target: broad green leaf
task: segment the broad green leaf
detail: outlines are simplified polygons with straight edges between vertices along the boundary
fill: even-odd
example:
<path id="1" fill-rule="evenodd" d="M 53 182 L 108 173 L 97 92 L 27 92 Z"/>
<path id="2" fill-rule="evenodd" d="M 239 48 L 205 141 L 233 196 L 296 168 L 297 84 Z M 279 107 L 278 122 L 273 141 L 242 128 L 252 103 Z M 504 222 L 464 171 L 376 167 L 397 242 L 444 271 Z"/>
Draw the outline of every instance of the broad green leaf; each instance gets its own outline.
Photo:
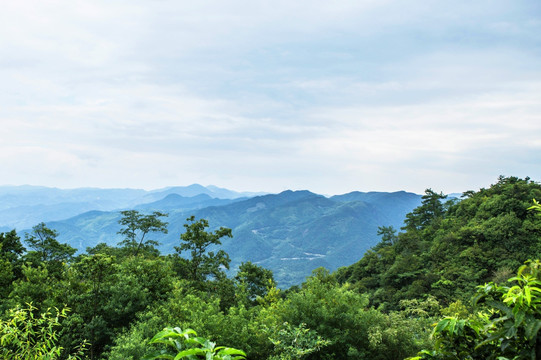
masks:
<path id="1" fill-rule="evenodd" d="M 230 355 L 239 355 L 246 356 L 246 355 L 244 351 L 232 348 L 223 348 L 219 353 L 219 354 Z"/>
<path id="2" fill-rule="evenodd" d="M 205 351 L 199 348 L 193 348 L 185 350 L 184 350 L 178 353 L 174 358 L 174 360 L 178 360 L 183 358 L 186 357 L 194 355 L 205 355 Z"/>
<path id="3" fill-rule="evenodd" d="M 524 320 L 526 313 L 523 311 L 518 311 L 515 315 L 515 319 L 514 326 L 517 327 L 521 325 Z"/>
<path id="4" fill-rule="evenodd" d="M 453 319 L 448 317 L 447 317 L 442 320 L 438 322 L 434 330 L 434 333 L 442 333 L 444 329 L 445 329 L 449 326 L 449 322 Z"/>
<path id="5" fill-rule="evenodd" d="M 526 301 L 528 305 L 528 307 L 531 303 L 531 293 L 530 288 L 529 286 L 525 286 L 524 289 L 524 293 Z"/>
<path id="6" fill-rule="evenodd" d="M 537 335 L 537 334 L 541 328 L 541 320 L 536 320 L 529 322 L 525 327 L 525 334 L 528 340 L 536 339 Z"/>

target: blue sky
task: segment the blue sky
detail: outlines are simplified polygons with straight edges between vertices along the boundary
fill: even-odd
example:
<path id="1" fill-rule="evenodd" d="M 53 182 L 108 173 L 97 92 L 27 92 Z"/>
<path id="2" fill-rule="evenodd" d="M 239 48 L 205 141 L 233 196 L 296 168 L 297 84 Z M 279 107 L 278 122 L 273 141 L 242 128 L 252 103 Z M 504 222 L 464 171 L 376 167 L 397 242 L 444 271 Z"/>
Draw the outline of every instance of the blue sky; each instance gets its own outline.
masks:
<path id="1" fill-rule="evenodd" d="M 228 1 L 185 1 L 61 0 L 44 2 L 30 0 L 4 3 L 0 21 L 0 184 L 33 184 L 68 188 L 85 186 L 155 188 L 172 185 L 212 184 L 237 190 L 270 191 L 305 189 L 327 194 L 373 190 L 422 192 L 426 187 L 449 193 L 489 186 L 500 175 L 528 176 L 541 182 L 541 4 L 538 0 L 512 1 Z"/>

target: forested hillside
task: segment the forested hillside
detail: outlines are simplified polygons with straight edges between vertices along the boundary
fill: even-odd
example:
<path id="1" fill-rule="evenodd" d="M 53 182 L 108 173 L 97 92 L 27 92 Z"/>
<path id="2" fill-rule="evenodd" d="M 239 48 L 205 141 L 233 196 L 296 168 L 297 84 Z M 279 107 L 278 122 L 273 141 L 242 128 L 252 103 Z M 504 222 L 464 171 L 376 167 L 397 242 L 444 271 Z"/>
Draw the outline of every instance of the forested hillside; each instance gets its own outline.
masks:
<path id="1" fill-rule="evenodd" d="M 527 210 L 532 204 L 532 199 L 541 199 L 541 186 L 529 179 L 507 178 L 501 177 L 497 183 L 486 189 L 465 192 L 461 201 L 446 201 L 445 196 L 430 190 L 423 196 L 422 205 L 407 215 L 400 234 L 388 228 L 383 229 L 383 241 L 365 254 L 361 260 L 352 266 L 338 270 L 337 277 L 341 283 L 347 282 L 353 284 L 361 292 L 371 294 L 372 305 L 395 309 L 401 300 L 418 298 L 429 295 L 434 296 L 443 305 L 458 299 L 469 300 L 477 285 L 493 280 L 499 282 L 503 281 L 528 259 L 540 257 L 541 251 L 541 224 L 537 215 Z"/>
<path id="2" fill-rule="evenodd" d="M 191 215 L 208 220 L 212 230 L 221 226 L 231 228 L 234 236 L 223 241 L 222 248 L 230 255 L 232 268 L 237 269 L 243 261 L 251 261 L 273 271 L 279 287 L 284 288 L 299 284 L 316 268 L 322 266 L 331 270 L 354 263 L 371 247 L 379 241 L 378 226 L 400 226 L 406 214 L 420 204 L 420 195 L 405 192 L 383 193 L 370 192 L 366 193 L 356 192 L 328 198 L 308 191 L 289 191 L 250 198 L 220 199 L 204 194 L 189 197 L 176 194 L 177 188 L 172 188 L 164 192 L 152 193 L 152 196 L 165 196 L 157 201 L 137 205 L 132 207 L 142 213 L 157 211 L 168 213 L 168 233 L 152 234 L 154 240 L 159 242 L 158 249 L 164 254 L 172 253 L 179 240 L 179 234 L 183 232 L 185 219 Z M 59 232 L 58 240 L 67 243 L 81 252 L 102 242 L 114 247 L 123 239 L 119 233 L 121 213 L 117 211 L 91 211 L 60 221 L 47 222 L 47 226 Z M 191 194 L 199 189 L 190 187 Z M 211 246 L 212 251 L 217 250 Z"/>
<path id="3" fill-rule="evenodd" d="M 75 248 L 58 241 L 58 234 L 43 224 L 38 225 L 22 240 L 14 230 L 0 234 L 0 329 L 2 333 L 0 355 L 8 360 L 24 353 L 22 358 L 83 359 L 159 359 L 169 339 L 178 336 L 167 354 L 181 358 L 240 359 L 245 356 L 229 348 L 242 349 L 249 360 L 324 359 L 402 359 L 419 354 L 419 359 L 535 359 L 541 345 L 540 330 L 541 277 L 538 262 L 528 263 L 506 288 L 507 281 L 527 259 L 541 259 L 541 216 L 533 199 L 541 199 L 541 185 L 528 179 L 501 177 L 496 184 L 476 192 L 470 191 L 460 200 L 447 201 L 442 194 L 427 189 L 420 205 L 407 215 L 400 233 L 386 225 L 379 227 L 380 241 L 355 264 L 332 273 L 323 268 L 316 269 L 302 285 L 284 291 L 277 288 L 273 272 L 253 262 L 243 262 L 233 277 L 225 272 L 232 262 L 222 244 L 236 234 L 230 229 L 195 216 L 185 219 L 182 232 L 167 227 L 168 217 L 159 212 L 145 215 L 134 210 L 122 212 L 120 221 L 123 240 L 119 246 L 100 244 L 75 257 Z M 171 255 L 161 256 L 151 235 L 175 231 L 178 239 Z M 432 325 L 445 315 L 436 328 L 435 337 L 431 339 Z M 281 211 L 280 217 L 296 216 L 296 212 Z M 205 338 L 227 346 L 227 350 L 215 346 Z M 331 199 L 317 199 L 322 207 Z M 494 282 L 477 290 L 477 285 Z M 156 334 L 154 345 L 148 342 Z M 203 338 L 196 338 L 191 329 Z M 314 211 L 312 206 L 302 211 Z"/>

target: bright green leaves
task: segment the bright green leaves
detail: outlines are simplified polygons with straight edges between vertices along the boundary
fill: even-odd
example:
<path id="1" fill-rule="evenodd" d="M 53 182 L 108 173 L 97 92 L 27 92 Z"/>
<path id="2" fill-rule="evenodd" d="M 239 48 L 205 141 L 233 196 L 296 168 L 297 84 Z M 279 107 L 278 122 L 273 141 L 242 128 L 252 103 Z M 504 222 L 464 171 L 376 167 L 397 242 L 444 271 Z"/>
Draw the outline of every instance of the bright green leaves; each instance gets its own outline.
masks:
<path id="1" fill-rule="evenodd" d="M 331 342 L 322 338 L 313 330 L 306 328 L 306 324 L 302 323 L 296 327 L 286 322 L 281 326 L 283 327 L 270 339 L 274 346 L 276 355 L 271 356 L 269 360 L 298 360 L 306 358 L 310 354 L 318 352 L 322 348 L 331 344 Z"/>
<path id="2" fill-rule="evenodd" d="M 64 349 L 58 345 L 59 336 L 58 333 L 61 319 L 66 317 L 67 309 L 60 310 L 56 309 L 52 311 L 49 309 L 40 314 L 35 314 L 36 308 L 29 303 L 25 308 L 16 307 L 8 312 L 8 319 L 0 321 L 0 356 L 2 359 L 23 360 L 36 360 L 46 359 L 53 360 L 60 359 Z M 74 353 L 68 355 L 66 359 L 80 359 L 85 348 L 85 343 L 81 343 L 75 348 Z"/>
<path id="3" fill-rule="evenodd" d="M 516 282 L 516 284 L 510 287 L 501 287 L 500 291 L 505 292 L 502 297 L 502 301 L 507 305 L 513 308 L 512 312 L 516 318 L 521 314 L 525 314 L 533 310 L 540 315 L 541 311 L 541 275 L 539 269 L 541 265 L 541 261 L 537 260 L 535 261 L 528 261 L 525 265 L 521 266 L 518 272 L 518 276 L 510 278 L 508 282 Z M 524 315 L 520 315 L 520 318 L 523 319 Z M 520 325 L 521 321 L 516 325 Z"/>
<path id="4" fill-rule="evenodd" d="M 156 344 L 165 345 L 165 349 L 161 349 L 153 352 L 145 356 L 142 360 L 167 359 L 179 360 L 181 359 L 194 360 L 198 359 L 213 360 L 238 360 L 245 359 L 246 355 L 242 350 L 221 346 L 216 346 L 216 343 L 201 337 L 197 337 L 197 333 L 191 329 L 182 330 L 178 327 L 173 328 L 166 328 L 162 331 L 158 332 L 149 342 L 149 344 Z"/>
<path id="5" fill-rule="evenodd" d="M 435 296 L 443 305 L 455 300 L 467 301 L 476 293 L 476 285 L 492 281 L 500 283 L 509 278 L 509 270 L 518 268 L 526 259 L 541 255 L 541 206 L 538 202 L 532 206 L 532 198 L 541 199 L 541 184 L 525 179 L 500 177 L 497 183 L 486 189 L 466 193 L 462 200 L 454 203 L 446 202 L 441 194 L 428 190 L 423 197 L 422 205 L 406 216 L 404 227 L 394 240 L 388 241 L 392 234 L 381 227 L 382 242 L 364 255 L 358 263 L 338 271 L 337 277 L 340 281 L 353 283 L 361 292 L 369 293 L 372 306 L 387 310 L 398 309 L 398 303 L 404 299 L 421 298 L 427 295 Z"/>
<path id="6" fill-rule="evenodd" d="M 457 358 L 466 359 L 537 359 L 540 355 L 541 338 L 538 334 L 541 327 L 541 274 L 540 270 L 541 264 L 539 260 L 526 262 L 519 270 L 516 276 L 508 279 L 513 285 L 509 287 L 490 283 L 479 287 L 477 296 L 473 299 L 479 310 L 476 315 L 466 319 L 447 317 L 436 324 L 433 335 L 435 340 L 434 351 L 422 351 L 416 359 L 453 359 Z"/>
<path id="7" fill-rule="evenodd" d="M 532 206 L 527 209 L 530 210 L 541 212 L 541 204 L 535 199 L 533 199 L 534 206 L 533 204 Z"/>

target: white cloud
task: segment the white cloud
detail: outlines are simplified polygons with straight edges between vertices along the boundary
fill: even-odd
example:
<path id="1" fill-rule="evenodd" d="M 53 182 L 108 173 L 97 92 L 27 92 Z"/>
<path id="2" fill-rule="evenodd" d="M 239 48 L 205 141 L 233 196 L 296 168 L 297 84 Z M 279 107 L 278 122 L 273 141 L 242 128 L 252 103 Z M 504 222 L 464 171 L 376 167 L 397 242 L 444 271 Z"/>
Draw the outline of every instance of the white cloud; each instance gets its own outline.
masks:
<path id="1" fill-rule="evenodd" d="M 507 2 L 379 1 L 255 1 L 189 2 L 167 1 L 28 1 L 5 3 L 0 14 L 0 168 L 0 183 L 27 183 L 62 186 L 113 186 L 154 187 L 195 182 L 212 183 L 237 189 L 277 191 L 286 188 L 307 188 L 325 193 L 379 189 L 420 191 L 429 186 L 457 192 L 503 173 L 541 178 L 536 162 L 540 159 L 541 71 L 539 67 L 541 32 L 538 1 Z"/>

